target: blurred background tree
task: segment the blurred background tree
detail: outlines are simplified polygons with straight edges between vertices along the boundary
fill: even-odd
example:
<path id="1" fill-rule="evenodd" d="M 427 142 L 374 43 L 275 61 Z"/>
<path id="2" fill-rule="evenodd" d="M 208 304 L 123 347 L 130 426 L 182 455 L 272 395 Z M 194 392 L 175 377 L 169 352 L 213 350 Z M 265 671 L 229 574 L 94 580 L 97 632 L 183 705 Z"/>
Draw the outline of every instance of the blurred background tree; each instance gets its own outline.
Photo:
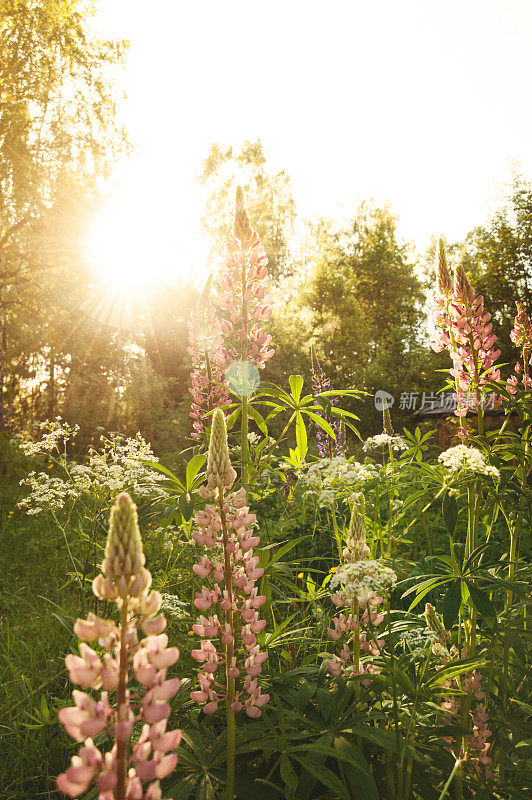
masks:
<path id="1" fill-rule="evenodd" d="M 462 262 L 477 291 L 486 298 L 486 306 L 492 314 L 501 350 L 501 359 L 505 362 L 512 361 L 516 353 L 509 338 L 516 312 L 516 301 L 522 301 L 527 309 L 532 309 L 532 184 L 516 172 L 507 190 L 504 203 L 486 226 L 475 228 L 465 240 L 462 255 Z"/>
<path id="2" fill-rule="evenodd" d="M 36 302 L 35 286 L 42 278 L 43 272 L 56 268 L 58 247 L 64 251 L 64 240 L 57 241 L 45 235 L 47 221 L 54 215 L 56 204 L 70 195 L 71 185 L 82 186 L 87 201 L 96 194 L 98 184 L 127 144 L 116 113 L 117 93 L 111 70 L 121 63 L 125 48 L 124 42 L 103 41 L 91 33 L 89 21 L 92 6 L 83 0 L 50 0 L 44 3 L 33 0 L 0 0 L 0 253 L 0 429 L 11 426 L 10 413 L 5 402 L 6 361 L 12 351 L 8 350 L 11 327 L 19 325 L 17 315 L 52 315 L 52 309 Z"/>

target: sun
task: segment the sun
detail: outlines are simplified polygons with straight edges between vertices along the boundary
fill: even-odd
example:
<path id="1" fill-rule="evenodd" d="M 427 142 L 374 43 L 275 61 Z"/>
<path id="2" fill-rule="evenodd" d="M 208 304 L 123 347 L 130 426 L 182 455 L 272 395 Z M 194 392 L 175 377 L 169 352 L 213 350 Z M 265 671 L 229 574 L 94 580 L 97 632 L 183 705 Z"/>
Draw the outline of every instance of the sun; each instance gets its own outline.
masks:
<path id="1" fill-rule="evenodd" d="M 189 284 L 201 286 L 208 273 L 209 243 L 200 230 L 200 214 L 187 203 L 186 194 L 181 197 L 153 175 L 147 176 L 133 167 L 128 169 L 126 179 L 114 188 L 93 222 L 85 241 L 86 254 L 99 283 L 130 295 L 142 295 L 152 288 L 159 289 L 166 284 Z"/>

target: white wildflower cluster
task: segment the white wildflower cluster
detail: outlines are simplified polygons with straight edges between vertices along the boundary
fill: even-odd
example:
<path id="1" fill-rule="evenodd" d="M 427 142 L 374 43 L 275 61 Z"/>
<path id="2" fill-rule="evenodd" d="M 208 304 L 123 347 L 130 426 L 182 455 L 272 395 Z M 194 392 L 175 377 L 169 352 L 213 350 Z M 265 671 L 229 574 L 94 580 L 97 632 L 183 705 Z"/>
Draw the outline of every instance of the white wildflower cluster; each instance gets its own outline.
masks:
<path id="1" fill-rule="evenodd" d="M 401 436 L 395 435 L 390 435 L 385 433 L 381 433 L 369 438 L 365 440 L 363 447 L 364 452 L 379 451 L 383 450 L 384 448 L 388 449 L 391 445 L 392 450 L 396 452 L 408 449 L 407 442 Z"/>
<path id="2" fill-rule="evenodd" d="M 35 515 L 46 509 L 57 511 L 63 508 L 69 500 L 75 501 L 81 493 L 75 479 L 69 481 L 53 477 L 45 473 L 36 473 L 32 471 L 19 483 L 29 489 L 29 494 L 18 503 L 18 507 L 25 509 L 29 515 Z"/>
<path id="3" fill-rule="evenodd" d="M 89 449 L 88 467 L 92 472 L 96 483 L 108 487 L 112 494 L 127 490 L 138 497 L 152 493 L 158 482 L 158 474 L 141 462 L 146 461 L 158 462 L 150 446 L 144 439 L 141 434 L 137 433 L 134 438 L 117 437 L 104 441 L 99 451 L 94 448 Z"/>
<path id="4" fill-rule="evenodd" d="M 162 535 L 163 539 L 162 547 L 164 551 L 171 552 L 175 544 L 177 536 L 177 528 L 174 526 L 161 526 L 154 529 L 153 533 L 156 538 Z"/>
<path id="5" fill-rule="evenodd" d="M 339 491 L 350 494 L 365 483 L 378 478 L 380 466 L 372 463 L 366 464 L 351 460 L 343 456 L 338 456 L 331 459 L 325 458 L 314 462 L 305 469 L 299 472 L 300 480 L 303 485 L 308 487 L 306 494 L 316 495 L 319 506 L 331 506 Z"/>
<path id="6" fill-rule="evenodd" d="M 500 471 L 495 467 L 487 464 L 484 456 L 478 449 L 461 444 L 450 448 L 439 455 L 439 461 L 452 473 L 457 473 L 461 471 L 487 475 L 497 480 L 500 478 Z"/>
<path id="7" fill-rule="evenodd" d="M 264 441 L 264 437 L 260 435 L 255 432 L 249 432 L 247 436 L 249 444 L 251 447 L 255 448 Z M 275 439 L 268 437 L 267 446 L 270 446 L 275 443 Z M 240 448 L 235 449 L 240 453 Z"/>
<path id="8" fill-rule="evenodd" d="M 436 642 L 437 636 L 435 632 L 426 627 L 414 627 L 404 632 L 400 637 L 403 644 L 406 646 L 413 658 L 421 658 L 427 655 L 428 648 L 432 648 Z"/>
<path id="9" fill-rule="evenodd" d="M 162 600 L 161 610 L 169 617 L 178 618 L 182 618 L 188 616 L 189 603 L 186 602 L 179 599 L 177 595 L 163 593 L 161 594 Z"/>
<path id="10" fill-rule="evenodd" d="M 40 423 L 39 428 L 42 433 L 41 438 L 37 441 L 22 441 L 19 446 L 27 456 L 33 456 L 43 454 L 51 453 L 55 450 L 60 450 L 60 443 L 63 447 L 74 438 L 79 430 L 79 425 L 70 426 L 59 418 L 52 421 L 48 420 Z"/>
<path id="11" fill-rule="evenodd" d="M 350 602 L 357 601 L 362 604 L 366 603 L 371 595 L 381 597 L 388 593 L 397 582 L 397 575 L 392 569 L 375 560 L 358 561 L 342 565 L 338 568 L 330 583 L 331 590 L 340 589 L 343 596 Z"/>
<path id="12" fill-rule="evenodd" d="M 27 496 L 18 503 L 19 507 L 25 509 L 28 514 L 37 514 L 45 510 L 55 512 L 64 508 L 67 503 L 74 503 L 84 497 L 94 497 L 104 505 L 119 492 L 126 490 L 137 496 L 152 494 L 158 487 L 159 475 L 143 464 L 142 460 L 157 461 L 150 447 L 139 433 L 134 438 L 105 440 L 100 450 L 89 449 L 88 464 L 82 464 L 60 457 L 57 462 L 63 476 L 59 477 L 43 472 L 37 473 L 33 470 L 19 484 L 29 490 Z M 35 453 L 41 453 L 43 449 L 38 449 Z"/>

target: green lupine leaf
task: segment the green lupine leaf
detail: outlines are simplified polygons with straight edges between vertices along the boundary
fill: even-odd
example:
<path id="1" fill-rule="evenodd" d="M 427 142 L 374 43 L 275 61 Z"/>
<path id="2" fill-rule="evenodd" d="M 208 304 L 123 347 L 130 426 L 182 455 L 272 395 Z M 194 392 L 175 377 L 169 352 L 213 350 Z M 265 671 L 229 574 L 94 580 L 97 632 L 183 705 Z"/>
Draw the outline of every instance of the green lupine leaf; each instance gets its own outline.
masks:
<path id="1" fill-rule="evenodd" d="M 455 497 L 447 494 L 443 503 L 443 515 L 445 523 L 449 533 L 452 535 L 455 529 L 458 516 L 458 505 Z"/>
<path id="2" fill-rule="evenodd" d="M 495 620 L 497 615 L 496 611 L 489 597 L 470 581 L 466 581 L 469 591 L 471 599 L 478 612 L 485 618 L 489 620 Z"/>
<path id="3" fill-rule="evenodd" d="M 298 405 L 300 399 L 304 381 L 301 375 L 292 375 L 289 379 L 289 384 L 291 389 L 294 402 Z"/>
<path id="4" fill-rule="evenodd" d="M 190 460 L 187 465 L 186 470 L 186 487 L 187 491 L 191 490 L 194 480 L 198 473 L 205 463 L 206 459 L 206 456 L 202 454 L 195 454 Z"/>
<path id="5" fill-rule="evenodd" d="M 262 434 L 266 437 L 268 436 L 268 429 L 265 421 L 262 415 L 251 405 L 249 405 L 248 408 L 249 415 L 251 416 Z"/>
<path id="6" fill-rule="evenodd" d="M 443 601 L 442 612 L 443 610 L 443 620 L 446 628 L 449 629 L 453 626 L 458 616 L 462 600 L 462 581 L 458 580 L 453 583 L 448 590 Z"/>
<path id="7" fill-rule="evenodd" d="M 313 760 L 293 755 L 293 759 L 299 763 L 318 780 L 326 787 L 339 795 L 344 800 L 350 800 L 339 778 L 329 769 L 323 765 Z"/>

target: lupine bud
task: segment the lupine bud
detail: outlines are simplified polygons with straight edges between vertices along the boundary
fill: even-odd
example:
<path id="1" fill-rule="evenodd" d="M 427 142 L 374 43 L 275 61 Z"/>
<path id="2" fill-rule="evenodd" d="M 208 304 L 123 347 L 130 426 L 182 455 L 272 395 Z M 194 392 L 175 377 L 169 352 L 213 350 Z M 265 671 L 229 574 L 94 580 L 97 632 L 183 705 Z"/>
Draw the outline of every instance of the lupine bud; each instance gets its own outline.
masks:
<path id="1" fill-rule="evenodd" d="M 128 494 L 121 494 L 113 507 L 102 572 L 93 583 L 94 592 L 99 597 L 114 601 L 121 610 L 120 626 L 90 614 L 87 620 L 77 620 L 73 630 L 86 641 L 96 640 L 107 651 L 102 658 L 84 642 L 79 645 L 80 657 L 70 653 L 65 659 L 72 681 L 86 687 L 116 691 L 116 707 L 110 707 L 107 691 L 102 691 L 99 700 L 75 689 L 73 693 L 75 707 L 60 709 L 59 718 L 71 737 L 85 742 L 67 770 L 56 779 L 59 790 L 74 798 L 86 791 L 94 779 L 102 800 L 121 797 L 131 800 L 161 800 L 158 779 L 166 777 L 175 767 L 178 758 L 175 753 L 164 755 L 179 745 L 180 731 L 166 732 L 166 721 L 170 713 L 168 701 L 179 689 L 179 679 L 166 680 L 166 669 L 180 657 L 177 648 L 168 648 L 168 637 L 162 632 L 166 626 L 164 615 L 154 616 L 160 609 L 162 596 L 157 592 L 148 593 L 152 575 L 144 568 L 144 559 L 135 506 Z M 91 738 L 101 733 L 115 740 L 114 746 L 104 757 L 94 746 Z M 148 689 L 131 697 L 127 686 L 131 665 L 137 681 Z M 142 719 L 147 723 L 137 744 L 133 745 L 130 740 L 135 722 Z M 138 642 L 138 627 L 148 635 Z M 155 780 L 143 793 L 142 782 Z"/>
<path id="2" fill-rule="evenodd" d="M 213 416 L 208 455 L 206 475 L 208 484 L 211 488 L 225 488 L 230 489 L 236 478 L 236 473 L 231 464 L 227 440 L 227 432 L 225 418 L 223 412 L 218 408 Z"/>
<path id="3" fill-rule="evenodd" d="M 219 322 L 219 329 L 225 340 L 225 346 L 219 348 L 214 358 L 222 373 L 226 372 L 233 362 L 239 360 L 258 369 L 263 369 L 267 360 L 274 355 L 274 350 L 270 347 L 272 335 L 264 333 L 259 322 L 268 320 L 273 315 L 267 290 L 268 271 L 267 266 L 268 260 L 260 243 L 259 236 L 251 227 L 244 200 L 242 188 L 237 187 L 233 236 L 226 244 L 226 253 L 225 269 L 220 275 L 217 282 L 219 291 L 217 301 L 218 306 L 224 313 Z M 225 311 L 230 316 L 227 320 Z"/>
<path id="4" fill-rule="evenodd" d="M 441 237 L 438 244 L 438 259 L 437 282 L 438 291 L 443 296 L 451 296 L 453 289 L 453 279 L 448 267 L 444 242 Z"/>
<path id="5" fill-rule="evenodd" d="M 433 315 L 435 326 L 435 335 L 432 348 L 437 352 L 447 349 L 454 363 L 450 373 L 455 381 L 457 406 L 454 414 L 460 417 L 465 417 L 469 409 L 476 410 L 485 407 L 490 389 L 489 383 L 500 380 L 500 370 L 495 366 L 501 350 L 495 350 L 496 337 L 493 333 L 493 327 L 490 321 L 491 315 L 485 311 L 483 296 L 476 296 L 462 266 L 458 265 L 455 270 L 452 295 L 442 292 L 439 285 L 434 301 L 435 309 Z M 500 404 L 500 398 L 494 397 L 494 404 Z"/>
<path id="6" fill-rule="evenodd" d="M 528 359 L 532 349 L 532 322 L 522 303 L 518 302 L 517 305 L 518 312 L 515 318 L 513 328 L 509 336 L 513 342 L 521 351 L 522 363 L 519 361 L 515 364 L 514 371 L 514 375 L 510 376 L 507 383 L 507 388 L 511 395 L 515 395 L 521 383 L 523 389 L 526 391 L 532 390 L 532 379 L 529 368 L 532 364 L 532 356 Z"/>
<path id="7" fill-rule="evenodd" d="M 450 636 L 433 606 L 429 603 L 426 603 L 424 615 L 427 623 L 427 627 L 436 634 L 437 640 L 445 648 L 450 640 Z"/>
<path id="8" fill-rule="evenodd" d="M 473 288 L 470 283 L 461 264 L 459 264 L 455 267 L 454 276 L 454 292 L 457 298 L 465 304 L 471 303 L 475 299 L 475 294 Z"/>
<path id="9" fill-rule="evenodd" d="M 228 392 L 223 382 L 223 370 L 221 365 L 224 361 L 223 334 L 227 336 L 227 321 L 218 319 L 210 302 L 210 294 L 212 279 L 211 273 L 190 316 L 189 325 L 189 344 L 188 351 L 192 358 L 191 385 L 189 391 L 192 396 L 192 403 L 190 415 L 194 421 L 192 438 L 200 438 L 204 431 L 206 423 L 209 419 L 208 414 L 214 409 L 228 402 Z"/>
<path id="10" fill-rule="evenodd" d="M 386 399 L 383 399 L 383 406 L 382 404 L 383 412 L 383 432 L 389 436 L 393 436 L 394 434 L 390 413 Z"/>
<path id="11" fill-rule="evenodd" d="M 367 545 L 366 540 L 365 515 L 365 499 L 363 493 L 357 493 L 352 504 L 352 510 L 349 527 L 346 539 L 346 548 L 343 553 L 345 560 L 350 562 L 366 560 L 370 553 L 370 549 Z"/>
<path id="12" fill-rule="evenodd" d="M 256 522 L 256 515 L 248 512 L 245 488 L 218 498 L 218 509 L 208 504 L 203 511 L 196 512 L 196 522 L 202 531 L 192 532 L 195 543 L 209 548 L 209 556 L 204 555 L 194 567 L 194 572 L 213 581 L 212 589 L 204 585 L 196 595 L 194 603 L 198 610 L 208 612 L 213 603 L 219 603 L 225 618 L 222 624 L 216 615 L 200 617 L 200 624 L 193 625 L 193 632 L 203 638 L 199 648 L 192 650 L 191 656 L 202 665 L 203 671 L 198 674 L 200 690 L 191 692 L 191 699 L 202 705 L 204 713 L 209 714 L 217 711 L 220 695 L 214 688 L 225 691 L 225 701 L 233 711 L 237 712 L 244 708 L 252 719 L 260 716 L 262 706 L 268 701 L 270 695 L 262 695 L 256 681 L 267 655 L 259 650 L 256 634 L 265 627 L 266 621 L 259 619 L 258 610 L 266 600 L 265 595 L 259 595 L 254 583 L 265 571 L 258 566 L 259 558 L 253 555 L 252 547 L 259 542 L 259 536 L 252 536 L 251 526 Z M 224 472 L 224 460 L 217 462 L 209 449 L 207 477 L 211 486 L 220 488 L 223 484 L 220 477 Z M 234 697 L 227 681 L 237 679 L 243 670 L 248 674 L 243 689 L 251 695 L 245 704 L 239 700 L 239 691 Z M 211 446 L 215 436 L 221 449 L 227 449 L 224 418 L 220 411 L 221 420 L 214 420 L 211 432 Z M 225 666 L 226 685 L 215 682 L 215 676 L 221 664 Z M 214 643 L 217 638 L 219 642 L 218 648 Z M 212 496 L 212 491 L 203 493 Z"/>
<path id="13" fill-rule="evenodd" d="M 136 507 L 128 494 L 122 493 L 111 510 L 111 517 L 108 537 L 105 550 L 105 556 L 102 566 L 102 576 L 98 576 L 93 583 L 93 588 L 96 594 L 103 599 L 114 599 L 117 595 L 123 600 L 126 595 L 139 598 L 144 596 L 151 582 L 151 575 L 144 567 L 145 559 L 139 532 Z"/>
<path id="14" fill-rule="evenodd" d="M 254 232 L 251 227 L 245 204 L 244 195 L 242 187 L 238 186 L 236 190 L 234 224 L 234 234 L 244 247 L 253 237 Z"/>

